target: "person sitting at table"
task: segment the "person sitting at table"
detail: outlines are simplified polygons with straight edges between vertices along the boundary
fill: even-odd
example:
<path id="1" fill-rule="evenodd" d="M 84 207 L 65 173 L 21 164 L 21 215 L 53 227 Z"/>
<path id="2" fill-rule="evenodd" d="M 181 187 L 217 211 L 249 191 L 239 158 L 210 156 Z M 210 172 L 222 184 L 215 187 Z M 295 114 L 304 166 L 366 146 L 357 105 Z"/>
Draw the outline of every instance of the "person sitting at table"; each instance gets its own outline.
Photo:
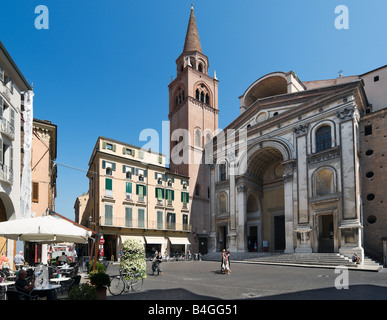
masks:
<path id="1" fill-rule="evenodd" d="M 33 290 L 34 290 L 35 282 L 35 276 L 33 279 L 29 284 L 26 279 L 27 275 L 27 272 L 23 269 L 19 271 L 17 281 L 16 279 L 15 286 L 17 290 L 17 291 L 30 295 Z M 43 291 L 35 291 L 34 294 L 40 297 L 46 297 L 48 301 L 49 300 L 53 300 L 54 296 L 52 290 L 45 290 Z"/>
<path id="2" fill-rule="evenodd" d="M 60 264 L 65 264 L 67 260 L 67 256 L 66 256 L 65 252 L 62 252 L 62 255 L 58 257 L 60 258 L 58 259 Z"/>

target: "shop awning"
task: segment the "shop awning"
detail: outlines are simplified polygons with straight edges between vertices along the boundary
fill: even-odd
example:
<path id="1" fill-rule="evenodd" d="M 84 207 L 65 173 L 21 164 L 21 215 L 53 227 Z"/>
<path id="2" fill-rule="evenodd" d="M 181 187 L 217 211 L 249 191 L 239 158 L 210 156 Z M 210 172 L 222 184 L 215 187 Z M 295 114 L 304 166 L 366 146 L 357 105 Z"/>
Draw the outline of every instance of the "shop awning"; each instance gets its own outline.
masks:
<path id="1" fill-rule="evenodd" d="M 175 237 L 169 237 L 169 239 L 172 245 L 189 245 L 191 244 L 188 239 L 189 238 Z"/>
<path id="2" fill-rule="evenodd" d="M 168 241 L 163 237 L 157 237 L 145 236 L 145 240 L 147 244 L 164 244 Z"/>
<path id="3" fill-rule="evenodd" d="M 121 243 L 124 243 L 125 240 L 130 239 L 134 239 L 139 240 L 143 243 L 145 243 L 145 240 L 143 236 L 126 236 L 122 235 L 120 236 L 121 238 Z"/>

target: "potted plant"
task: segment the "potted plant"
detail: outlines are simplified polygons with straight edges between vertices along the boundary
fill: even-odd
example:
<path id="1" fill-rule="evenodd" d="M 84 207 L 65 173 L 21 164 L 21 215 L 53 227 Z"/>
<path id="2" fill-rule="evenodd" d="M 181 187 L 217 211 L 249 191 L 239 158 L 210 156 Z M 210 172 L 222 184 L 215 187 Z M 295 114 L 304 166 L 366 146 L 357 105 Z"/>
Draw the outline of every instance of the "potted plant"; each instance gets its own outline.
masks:
<path id="1" fill-rule="evenodd" d="M 90 284 L 94 286 L 96 290 L 97 294 L 97 299 L 100 300 L 106 299 L 106 291 L 108 286 L 110 286 L 110 277 L 104 272 L 99 271 L 95 271 L 90 273 L 89 280 L 90 278 Z"/>
<path id="2" fill-rule="evenodd" d="M 76 285 L 70 290 L 69 295 L 69 300 L 93 300 L 97 299 L 96 288 L 92 286 L 87 283 L 82 283 L 84 284 Z"/>

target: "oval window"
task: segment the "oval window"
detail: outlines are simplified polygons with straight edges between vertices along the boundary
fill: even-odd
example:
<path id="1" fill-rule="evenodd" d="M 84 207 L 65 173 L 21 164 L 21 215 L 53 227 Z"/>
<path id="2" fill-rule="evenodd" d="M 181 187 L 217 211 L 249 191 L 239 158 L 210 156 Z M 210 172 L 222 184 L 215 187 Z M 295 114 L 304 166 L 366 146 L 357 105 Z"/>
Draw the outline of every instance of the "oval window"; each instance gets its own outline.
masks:
<path id="1" fill-rule="evenodd" d="M 366 175 L 367 178 L 372 178 L 374 176 L 374 172 L 370 171 L 371 172 L 367 172 Z"/>
<path id="2" fill-rule="evenodd" d="M 371 193 L 372 194 L 368 194 L 367 196 L 367 200 L 371 201 L 374 200 L 375 196 L 375 195 Z"/>
<path id="3" fill-rule="evenodd" d="M 367 222 L 370 224 L 374 224 L 376 221 L 377 220 L 375 216 L 374 215 L 370 215 L 369 217 L 368 215 Z"/>
<path id="4" fill-rule="evenodd" d="M 372 155 L 373 154 L 373 150 L 367 150 L 365 154 L 368 156 Z"/>

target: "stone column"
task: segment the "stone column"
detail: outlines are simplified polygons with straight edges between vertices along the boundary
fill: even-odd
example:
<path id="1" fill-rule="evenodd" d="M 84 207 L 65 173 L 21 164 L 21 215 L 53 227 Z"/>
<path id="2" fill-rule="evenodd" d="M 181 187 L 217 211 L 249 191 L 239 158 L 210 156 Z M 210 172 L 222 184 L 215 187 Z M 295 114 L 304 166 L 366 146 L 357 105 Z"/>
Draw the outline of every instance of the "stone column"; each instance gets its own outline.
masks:
<path id="1" fill-rule="evenodd" d="M 247 251 L 247 236 L 246 231 L 247 209 L 247 187 L 243 185 L 241 185 L 237 187 L 237 202 L 238 206 L 237 215 L 237 250 L 240 251 Z"/>
<path id="2" fill-rule="evenodd" d="M 210 169 L 210 240 L 209 238 L 210 243 L 208 244 L 209 248 L 209 252 L 215 252 L 216 250 L 216 207 L 215 186 L 216 166 L 211 164 Z"/>
<path id="3" fill-rule="evenodd" d="M 341 156 L 341 168 L 342 190 L 342 211 L 339 226 L 342 237 L 342 240 L 340 244 L 339 252 L 346 255 L 356 252 L 360 255 L 364 255 L 364 250 L 361 243 L 361 235 L 362 229 L 360 217 L 360 200 L 359 202 L 356 187 L 357 177 L 357 164 L 356 166 L 357 156 L 355 152 L 354 125 L 355 117 L 358 117 L 358 111 L 354 105 L 350 105 L 338 111 L 337 116 L 340 120 L 340 144 L 342 149 Z"/>
<path id="4" fill-rule="evenodd" d="M 285 171 L 284 178 L 284 194 L 285 200 L 284 198 L 285 218 L 285 253 L 294 253 L 294 243 L 293 238 L 294 234 L 293 211 L 293 187 L 292 189 L 293 181 L 293 173 Z"/>
<path id="5" fill-rule="evenodd" d="M 235 175 L 233 174 L 229 174 L 229 201 L 230 213 L 229 220 L 228 241 L 228 247 L 230 251 L 235 252 L 237 251 L 236 240 L 237 236 L 236 223 L 236 200 Z M 231 168 L 231 163 L 230 166 Z"/>
<path id="6" fill-rule="evenodd" d="M 300 124 L 298 127 L 294 128 L 295 136 L 296 134 L 297 166 L 297 178 L 298 200 L 298 224 L 309 223 L 308 210 L 308 190 L 307 167 L 307 144 L 306 137 L 308 130 L 308 124 Z"/>

